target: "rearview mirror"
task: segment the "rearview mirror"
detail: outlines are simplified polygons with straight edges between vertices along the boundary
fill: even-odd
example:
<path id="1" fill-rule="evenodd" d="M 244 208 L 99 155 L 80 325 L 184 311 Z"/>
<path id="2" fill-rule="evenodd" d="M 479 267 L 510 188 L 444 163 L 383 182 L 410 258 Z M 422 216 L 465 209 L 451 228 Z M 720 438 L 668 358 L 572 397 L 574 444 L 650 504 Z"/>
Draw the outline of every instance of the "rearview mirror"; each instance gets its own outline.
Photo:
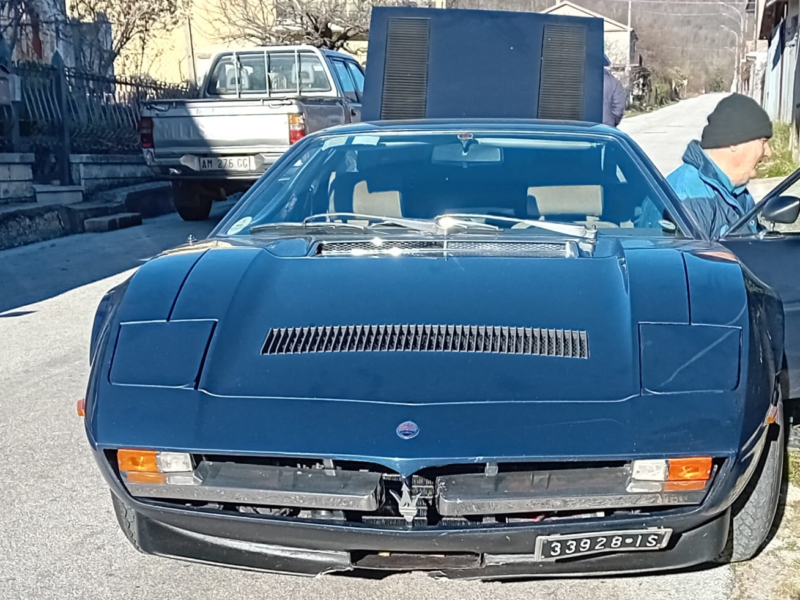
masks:
<path id="1" fill-rule="evenodd" d="M 502 153 L 500 148 L 495 146 L 482 145 L 478 143 L 469 144 L 465 149 L 463 145 L 459 143 L 434 146 L 432 153 L 432 164 L 465 163 L 498 163 L 502 162 Z"/>
<path id="2" fill-rule="evenodd" d="M 794 196 L 784 195 L 768 199 L 761 213 L 762 218 L 768 222 L 782 224 L 790 224 L 795 223 L 800 215 L 800 198 Z"/>

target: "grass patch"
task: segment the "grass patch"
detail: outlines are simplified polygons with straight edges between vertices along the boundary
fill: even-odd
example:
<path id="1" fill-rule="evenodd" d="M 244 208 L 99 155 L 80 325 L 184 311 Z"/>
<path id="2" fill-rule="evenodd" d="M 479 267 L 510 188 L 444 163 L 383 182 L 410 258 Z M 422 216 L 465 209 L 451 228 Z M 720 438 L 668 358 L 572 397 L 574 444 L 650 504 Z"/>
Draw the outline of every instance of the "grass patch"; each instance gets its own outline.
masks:
<path id="1" fill-rule="evenodd" d="M 772 156 L 768 159 L 764 160 L 759 166 L 757 172 L 759 178 L 786 177 L 795 171 L 797 167 L 792 155 L 792 151 L 790 143 L 791 137 L 791 125 L 777 122 L 773 124 L 773 137 L 770 142 L 770 146 L 772 150 Z"/>
<path id="2" fill-rule="evenodd" d="M 624 112 L 623 118 L 628 118 L 644 114 L 646 114 L 646 111 L 641 110 L 637 109 L 629 109 Z"/>
<path id="3" fill-rule="evenodd" d="M 788 480 L 791 484 L 800 487 L 800 451 L 790 451 L 788 454 Z"/>

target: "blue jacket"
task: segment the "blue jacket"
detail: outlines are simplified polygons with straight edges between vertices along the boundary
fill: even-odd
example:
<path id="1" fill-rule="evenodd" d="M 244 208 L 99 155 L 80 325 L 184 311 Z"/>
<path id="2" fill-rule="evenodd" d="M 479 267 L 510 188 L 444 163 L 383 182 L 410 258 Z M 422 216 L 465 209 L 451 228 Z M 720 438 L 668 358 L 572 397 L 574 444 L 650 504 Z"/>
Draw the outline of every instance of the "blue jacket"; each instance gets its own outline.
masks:
<path id="1" fill-rule="evenodd" d="M 728 177 L 717 167 L 700 146 L 698 141 L 691 141 L 684 154 L 682 165 L 668 176 L 667 180 L 700 227 L 713 239 L 720 237 L 754 205 L 754 200 L 744 185 L 734 186 Z M 643 207 L 643 226 L 656 226 L 658 219 L 663 218 L 648 201 L 648 206 Z M 748 226 L 751 232 L 756 232 L 756 223 L 754 219 Z"/>

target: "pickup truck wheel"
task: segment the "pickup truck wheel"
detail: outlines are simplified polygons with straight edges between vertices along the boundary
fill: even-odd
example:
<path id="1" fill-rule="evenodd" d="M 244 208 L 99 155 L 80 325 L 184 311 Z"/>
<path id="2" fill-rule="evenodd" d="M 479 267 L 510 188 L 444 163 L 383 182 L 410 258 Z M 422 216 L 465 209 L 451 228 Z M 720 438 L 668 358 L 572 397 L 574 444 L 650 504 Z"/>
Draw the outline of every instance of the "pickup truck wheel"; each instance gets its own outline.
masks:
<path id="1" fill-rule="evenodd" d="M 117 496 L 112 493 L 112 502 L 116 517 L 121 529 L 129 541 L 137 551 L 142 552 L 138 542 L 138 535 L 136 525 L 137 513 L 132 509 L 126 506 Z"/>
<path id="2" fill-rule="evenodd" d="M 192 186 L 181 183 L 177 183 L 172 186 L 173 194 L 173 198 L 176 210 L 183 220 L 188 221 L 200 221 L 208 219 L 211 209 L 212 203 L 212 199 L 207 193 L 195 186 Z"/>
<path id="3" fill-rule="evenodd" d="M 726 550 L 727 557 L 730 562 L 739 562 L 751 559 L 759 552 L 766 541 L 775 518 L 780 496 L 784 463 L 785 444 L 783 428 L 782 406 L 775 424 L 771 426 L 766 444 L 757 467 L 744 491 L 732 506 L 732 519 L 729 546 Z"/>

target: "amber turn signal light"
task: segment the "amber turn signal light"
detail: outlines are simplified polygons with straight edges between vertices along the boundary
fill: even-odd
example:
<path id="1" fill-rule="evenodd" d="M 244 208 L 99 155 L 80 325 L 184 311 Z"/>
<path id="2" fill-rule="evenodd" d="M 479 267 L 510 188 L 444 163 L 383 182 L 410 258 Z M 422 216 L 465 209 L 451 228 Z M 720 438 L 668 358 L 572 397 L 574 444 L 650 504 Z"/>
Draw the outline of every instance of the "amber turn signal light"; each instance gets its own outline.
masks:
<path id="1" fill-rule="evenodd" d="M 128 472 L 126 475 L 126 480 L 131 483 L 152 484 L 164 484 L 166 480 L 166 476 L 160 473 L 142 472 Z"/>
<path id="2" fill-rule="evenodd" d="M 77 413 L 79 417 L 84 417 L 85 415 L 85 399 L 79 399 L 77 402 Z"/>
<path id="3" fill-rule="evenodd" d="M 667 481 L 704 481 L 710 478 L 712 466 L 712 461 L 711 457 L 692 457 L 688 458 L 670 459 Z"/>
<path id="4" fill-rule="evenodd" d="M 158 468 L 156 458 L 156 451 L 146 450 L 120 449 L 117 453 L 117 459 L 120 471 L 127 472 L 141 472 L 158 473 Z"/>

